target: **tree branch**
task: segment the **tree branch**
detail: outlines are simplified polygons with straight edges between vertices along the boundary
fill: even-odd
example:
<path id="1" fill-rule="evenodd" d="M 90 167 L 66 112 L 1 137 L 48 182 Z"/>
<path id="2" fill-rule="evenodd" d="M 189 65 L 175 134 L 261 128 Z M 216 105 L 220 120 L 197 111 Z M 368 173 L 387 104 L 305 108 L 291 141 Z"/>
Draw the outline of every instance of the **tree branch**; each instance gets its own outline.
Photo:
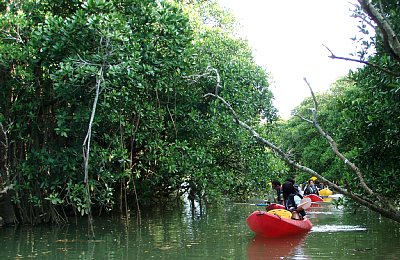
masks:
<path id="1" fill-rule="evenodd" d="M 1 189 L 1 185 L 9 185 L 9 169 L 8 156 L 9 142 L 7 134 L 7 130 L 6 130 L 3 125 L 1 121 L 0 124 L 0 144 L 1 142 L 0 153 L 2 150 L 2 158 L 0 158 L 0 169 L 3 173 L 3 177 L 0 177 L 0 187 Z"/>
<path id="2" fill-rule="evenodd" d="M 355 62 L 367 65 L 382 71 L 396 77 L 400 76 L 400 73 L 398 72 L 393 71 L 370 62 L 352 58 L 336 56 L 327 46 L 323 44 L 324 47 L 329 51 L 331 55 L 327 57 L 329 57 L 329 58 L 342 60 Z"/>
<path id="3" fill-rule="evenodd" d="M 383 36 L 384 44 L 389 48 L 389 52 L 396 61 L 400 63 L 400 43 L 398 38 L 392 27 L 385 17 L 379 12 L 369 0 L 357 0 L 362 8 L 368 15 L 378 26 L 381 31 Z"/>
<path id="4" fill-rule="evenodd" d="M 103 80 L 104 82 L 103 73 L 103 67 L 101 67 L 98 74 L 96 81 L 96 91 L 95 98 L 93 103 L 91 115 L 86 136 L 83 143 L 83 147 L 84 167 L 84 183 L 87 184 L 88 178 L 88 166 L 90 150 L 91 136 L 92 125 L 94 120 L 98 100 L 100 91 L 100 87 Z"/>
<path id="5" fill-rule="evenodd" d="M 306 121 L 310 123 L 312 121 L 312 123 L 317 130 L 319 134 L 327 140 L 336 156 L 352 169 L 352 171 L 356 173 L 361 186 L 366 192 L 369 195 L 373 196 L 379 200 L 385 203 L 394 211 L 394 208 L 389 201 L 373 191 L 367 184 L 364 179 L 363 175 L 360 169 L 340 152 L 338 148 L 337 144 L 333 138 L 323 130 L 317 120 L 317 108 L 318 104 L 316 98 L 312 89 L 306 78 L 304 80 L 308 86 L 312 94 L 314 102 L 314 107 L 315 108 L 311 109 L 313 116 L 313 120 L 306 120 Z"/>
<path id="6" fill-rule="evenodd" d="M 217 81 L 215 88 L 214 94 L 217 95 L 218 95 L 219 91 L 222 87 L 220 84 L 221 81 L 220 78 L 219 72 L 214 68 L 208 66 L 205 73 L 197 75 L 193 75 L 188 77 L 183 77 L 185 78 L 189 78 L 193 81 L 191 82 L 196 82 L 202 78 L 205 77 L 210 76 L 213 72 L 216 76 L 216 83 Z"/>
<path id="7" fill-rule="evenodd" d="M 365 199 L 361 196 L 352 193 L 331 182 L 327 179 L 318 173 L 311 169 L 298 163 L 291 159 L 288 153 L 286 153 L 277 146 L 271 142 L 263 138 L 251 127 L 245 123 L 241 121 L 236 113 L 229 103 L 220 96 L 212 93 L 204 94 L 204 97 L 213 97 L 221 101 L 230 112 L 232 115 L 236 123 L 250 132 L 253 137 L 260 143 L 271 149 L 275 155 L 285 161 L 289 165 L 299 170 L 307 173 L 311 176 L 317 176 L 321 180 L 327 183 L 334 190 L 352 199 L 358 203 L 367 207 L 379 213 L 383 216 L 396 221 L 400 223 L 400 215 L 399 211 L 394 208 L 387 201 L 382 199 L 381 202 L 385 201 L 386 204 L 382 205 L 372 202 L 367 199 Z M 337 148 L 336 143 L 330 138 L 332 146 Z M 316 109 L 314 108 L 312 113 L 316 113 Z M 344 163 L 349 164 L 351 163 L 348 160 Z M 325 133 L 326 138 L 330 136 Z M 354 163 L 350 165 L 355 167 Z M 344 156 L 342 157 L 346 160 Z M 390 205 L 389 207 L 386 206 Z"/>

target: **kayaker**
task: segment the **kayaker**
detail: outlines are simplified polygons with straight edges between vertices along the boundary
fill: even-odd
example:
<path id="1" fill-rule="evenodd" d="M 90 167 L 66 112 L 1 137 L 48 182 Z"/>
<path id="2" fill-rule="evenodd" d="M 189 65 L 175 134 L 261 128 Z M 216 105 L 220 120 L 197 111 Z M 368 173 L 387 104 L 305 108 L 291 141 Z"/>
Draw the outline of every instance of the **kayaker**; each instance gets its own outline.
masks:
<path id="1" fill-rule="evenodd" d="M 303 195 L 302 192 L 302 190 L 299 186 L 295 181 L 294 177 L 290 177 L 285 180 L 291 182 L 296 190 L 296 191 L 299 195 Z"/>
<path id="2" fill-rule="evenodd" d="M 315 186 L 317 187 L 318 191 L 325 188 L 323 183 L 318 181 L 319 180 L 315 180 L 314 183 Z"/>
<path id="3" fill-rule="evenodd" d="M 272 188 L 275 190 L 276 190 L 277 194 L 276 198 L 274 198 L 275 202 L 279 204 L 283 205 L 282 187 L 282 186 L 280 182 L 276 180 L 272 180 L 271 183 Z"/>
<path id="4" fill-rule="evenodd" d="M 319 195 L 318 189 L 316 185 L 314 185 L 314 182 L 311 178 L 309 181 L 308 179 L 308 183 L 305 187 L 304 192 L 303 194 L 305 195 L 314 194 Z"/>
<path id="5" fill-rule="evenodd" d="M 295 183 L 293 178 L 287 178 L 283 185 L 282 184 L 282 189 L 281 187 L 284 203 L 285 206 L 286 204 L 287 199 L 290 194 L 290 193 L 288 188 L 291 182 L 292 187 L 294 184 Z"/>
<path id="6" fill-rule="evenodd" d="M 285 201 L 285 208 L 290 211 L 292 212 L 292 218 L 297 219 L 303 219 L 306 213 L 303 209 L 299 210 L 297 210 L 297 206 L 300 204 L 302 197 L 298 192 L 298 190 L 296 189 L 291 181 L 287 181 L 283 184 L 282 189 L 283 194 Z"/>

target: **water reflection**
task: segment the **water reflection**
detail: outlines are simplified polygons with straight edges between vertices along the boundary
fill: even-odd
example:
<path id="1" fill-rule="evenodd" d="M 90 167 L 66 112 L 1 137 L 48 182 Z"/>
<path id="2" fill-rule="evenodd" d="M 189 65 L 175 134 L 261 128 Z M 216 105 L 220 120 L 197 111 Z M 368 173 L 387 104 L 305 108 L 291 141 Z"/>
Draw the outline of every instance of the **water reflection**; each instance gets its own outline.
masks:
<path id="1" fill-rule="evenodd" d="M 250 213 L 259 208 L 253 205 L 232 204 L 221 207 L 201 207 L 196 204 L 194 209 L 186 205 L 175 208 L 161 207 L 143 210 L 140 224 L 134 214 L 128 218 L 113 216 L 97 217 L 94 222 L 96 238 L 91 240 L 88 236 L 87 219 L 72 220 L 70 224 L 64 226 L 10 227 L 0 228 L 0 259 L 91 259 L 145 260 L 150 259 L 257 259 L 364 259 L 399 259 L 400 251 L 400 229 L 399 225 L 367 210 L 359 211 L 355 215 L 353 210 L 335 207 L 328 202 L 308 210 L 308 216 L 315 227 L 307 234 L 282 238 L 266 238 L 255 236 L 246 224 L 246 218 Z"/>
<path id="2" fill-rule="evenodd" d="M 306 238 L 308 234 L 300 234 L 302 235 L 288 236 L 284 237 L 270 238 L 264 237 L 257 235 L 252 239 L 248 247 L 248 260 L 265 259 L 281 259 L 294 254 L 298 256 L 303 255 L 304 257 L 303 249 L 303 245 Z"/>

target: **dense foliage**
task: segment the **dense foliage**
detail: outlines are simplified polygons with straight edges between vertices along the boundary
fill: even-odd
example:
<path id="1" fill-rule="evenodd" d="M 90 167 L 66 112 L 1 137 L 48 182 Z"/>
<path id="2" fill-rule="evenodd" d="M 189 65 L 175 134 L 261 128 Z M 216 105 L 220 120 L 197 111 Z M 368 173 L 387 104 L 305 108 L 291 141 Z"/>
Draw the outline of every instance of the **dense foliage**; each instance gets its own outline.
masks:
<path id="1" fill-rule="evenodd" d="M 0 189 L 11 187 L 10 197 L 19 221 L 34 223 L 58 221 L 70 213 L 86 215 L 91 209 L 107 211 L 161 202 L 186 194 L 202 201 L 214 201 L 224 198 L 243 199 L 264 190 L 270 178 L 282 178 L 287 169 L 269 150 L 250 140 L 247 131 L 235 125 L 229 112 L 218 99 L 204 98 L 205 93 L 216 93 L 227 100 L 246 124 L 276 142 L 296 160 L 355 193 L 363 194 L 359 181 L 345 164 L 335 157 L 327 143 L 312 126 L 296 117 L 276 125 L 276 111 L 271 102 L 272 95 L 268 88 L 268 73 L 255 63 L 248 43 L 236 35 L 234 18 L 212 1 L 91 0 L 83 1 L 24 0 L 0 4 Z M 360 31 L 365 34 L 355 55 L 367 66 L 337 81 L 330 91 L 318 95 L 318 122 L 337 142 L 342 152 L 362 169 L 365 181 L 374 191 L 388 198 L 395 198 L 400 185 L 398 164 L 400 151 L 400 81 L 400 51 L 389 41 L 384 27 L 378 24 L 376 36 L 369 35 L 368 18 L 373 17 L 365 4 L 374 2 L 360 0 L 361 8 L 355 10 L 354 15 L 361 18 Z M 398 36 L 400 20 L 397 1 L 379 1 L 379 10 Z M 313 100 L 307 98 L 294 112 L 303 116 L 309 115 Z M 309 176 L 299 174 L 298 182 L 305 181 Z M 89 155 L 86 168 L 83 153 Z"/>
<path id="2" fill-rule="evenodd" d="M 234 34 L 234 19 L 214 3 L 207 1 L 146 1 L 138 0 L 36 1 L 17 1 L 1 6 L 0 35 L 0 121 L 1 129 L 0 187 L 14 184 L 12 198 L 19 221 L 35 223 L 59 220 L 61 209 L 82 214 L 88 213 L 90 207 L 99 210 L 109 210 L 127 204 L 132 207 L 137 199 L 141 205 L 161 201 L 184 192 L 208 201 L 222 197 L 244 198 L 256 191 L 265 188 L 265 173 L 282 167 L 281 163 L 269 158 L 266 151 L 249 142 L 245 133 L 232 127 L 231 118 L 221 111 L 221 106 L 214 100 L 202 98 L 205 93 L 215 91 L 218 79 L 211 69 L 217 69 L 222 79 L 218 91 L 231 100 L 240 113 L 256 127 L 262 118 L 268 121 L 275 120 L 275 110 L 272 106 L 266 71 L 255 64 L 248 44 Z M 83 144 L 90 138 L 87 182 L 84 181 Z"/>

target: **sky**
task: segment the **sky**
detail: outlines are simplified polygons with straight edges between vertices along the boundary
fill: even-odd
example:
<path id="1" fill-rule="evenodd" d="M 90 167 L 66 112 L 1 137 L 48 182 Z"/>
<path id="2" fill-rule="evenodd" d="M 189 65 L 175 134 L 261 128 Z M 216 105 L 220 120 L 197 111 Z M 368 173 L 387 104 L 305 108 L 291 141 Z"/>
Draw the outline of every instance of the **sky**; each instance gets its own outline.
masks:
<path id="1" fill-rule="evenodd" d="M 350 39 L 358 34 L 358 21 L 350 16 L 352 7 L 351 2 L 355 4 L 356 0 L 218 0 L 221 6 L 228 8 L 238 20 L 241 29 L 240 34 L 247 39 L 253 49 L 256 62 L 267 70 L 271 75 L 271 90 L 275 97 L 273 104 L 279 111 L 279 115 L 283 118 L 288 119 L 292 109 L 299 105 L 306 97 L 311 96 L 309 88 L 302 78 L 306 77 L 314 92 L 326 91 L 338 78 L 347 74 L 350 69 L 354 70 L 361 65 L 357 63 L 329 58 L 330 53 L 323 45 L 327 46 L 335 55 L 349 57 L 349 53 L 354 53 L 357 45 Z"/>

